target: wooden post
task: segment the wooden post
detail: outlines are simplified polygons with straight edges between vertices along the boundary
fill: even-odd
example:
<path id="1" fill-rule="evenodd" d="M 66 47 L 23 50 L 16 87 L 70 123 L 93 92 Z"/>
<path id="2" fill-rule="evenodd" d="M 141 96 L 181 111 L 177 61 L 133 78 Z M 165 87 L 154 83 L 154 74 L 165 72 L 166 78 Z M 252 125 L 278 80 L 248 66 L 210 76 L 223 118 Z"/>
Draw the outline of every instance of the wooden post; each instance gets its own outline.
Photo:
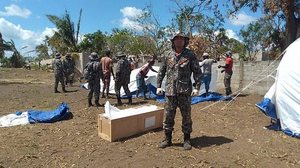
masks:
<path id="1" fill-rule="evenodd" d="M 243 87 L 244 71 L 244 60 L 243 59 L 239 59 L 239 86 L 238 90 L 241 90 Z"/>

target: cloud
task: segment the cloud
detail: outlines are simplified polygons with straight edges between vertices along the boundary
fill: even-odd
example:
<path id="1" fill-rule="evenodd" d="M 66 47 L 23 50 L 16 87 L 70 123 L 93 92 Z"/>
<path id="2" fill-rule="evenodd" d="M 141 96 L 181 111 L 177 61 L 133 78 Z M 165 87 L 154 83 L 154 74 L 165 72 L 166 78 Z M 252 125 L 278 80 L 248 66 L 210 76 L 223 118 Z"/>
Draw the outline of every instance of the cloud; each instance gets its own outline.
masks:
<path id="1" fill-rule="evenodd" d="M 230 29 L 226 29 L 226 35 L 230 38 L 237 39 L 235 40 L 242 41 L 240 39 L 234 31 Z"/>
<path id="2" fill-rule="evenodd" d="M 226 29 L 225 32 L 226 32 L 226 36 L 230 39 L 231 38 L 235 39 L 239 41 L 241 41 L 237 34 L 232 30 L 230 29 Z M 218 31 L 214 32 L 214 35 L 217 36 L 220 32 L 221 31 Z"/>
<path id="3" fill-rule="evenodd" d="M 143 15 L 143 10 L 133 7 L 125 7 L 121 9 L 120 10 L 121 14 L 122 12 L 123 17 L 120 21 L 121 27 L 137 31 L 139 32 L 143 30 L 144 29 L 142 25 L 135 20 Z"/>
<path id="4" fill-rule="evenodd" d="M 3 36 L 10 39 L 14 39 L 27 40 L 31 37 L 34 36 L 34 32 L 31 32 L 33 31 L 23 29 L 20 25 L 16 25 L 8 21 L 3 18 L 0 18 L 0 30 L 2 30 L 2 32 Z"/>
<path id="5" fill-rule="evenodd" d="M 55 31 L 57 31 L 57 29 L 55 28 L 50 28 L 46 27 L 43 32 L 35 34 L 35 37 L 37 37 L 36 40 L 33 41 L 37 44 L 41 44 L 42 42 L 45 38 L 45 36 L 46 36 L 50 37 L 54 35 Z"/>
<path id="6" fill-rule="evenodd" d="M 231 16 L 230 15 L 229 20 L 232 25 L 240 26 L 243 26 L 248 24 L 258 19 L 254 17 L 246 14 L 245 12 L 242 12 L 240 13 L 235 16 Z"/>
<path id="7" fill-rule="evenodd" d="M 17 16 L 25 18 L 27 18 L 31 15 L 31 11 L 29 9 L 23 8 L 23 9 L 16 5 L 12 4 L 9 6 L 4 7 L 5 11 L 0 11 L 0 16 Z"/>
<path id="8" fill-rule="evenodd" d="M 143 27 L 136 21 L 128 19 L 130 18 L 124 17 L 126 18 L 122 18 L 121 21 L 121 26 L 124 28 L 126 28 L 138 31 L 142 31 L 143 29 Z"/>
<path id="9" fill-rule="evenodd" d="M 136 19 L 141 16 L 142 16 L 143 12 L 143 10 L 133 7 L 125 7 L 121 9 L 120 10 L 120 11 L 123 15 L 123 17 L 128 18 Z"/>
<path id="10" fill-rule="evenodd" d="M 29 47 L 25 50 L 30 49 L 35 49 L 35 46 L 42 43 L 42 42 L 45 38 L 46 35 L 51 37 L 55 32 L 58 29 L 54 28 L 50 28 L 46 27 L 42 32 L 36 32 L 22 28 L 21 25 L 17 25 L 6 20 L 7 19 L 1 18 L 0 19 L 0 29 L 4 40 L 9 41 L 10 41 L 10 39 L 14 40 L 16 43 L 17 44 L 21 44 L 21 46 L 28 46 Z M 20 46 L 17 46 L 17 48 L 20 47 Z"/>

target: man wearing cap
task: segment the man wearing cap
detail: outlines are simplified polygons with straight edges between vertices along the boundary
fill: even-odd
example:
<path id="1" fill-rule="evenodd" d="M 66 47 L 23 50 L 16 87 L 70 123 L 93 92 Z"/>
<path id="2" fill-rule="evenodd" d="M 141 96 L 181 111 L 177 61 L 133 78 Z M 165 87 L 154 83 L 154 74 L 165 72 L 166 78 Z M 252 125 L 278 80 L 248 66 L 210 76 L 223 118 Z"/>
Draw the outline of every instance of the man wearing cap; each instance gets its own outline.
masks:
<path id="1" fill-rule="evenodd" d="M 217 62 L 216 60 L 209 58 L 209 54 L 207 53 L 203 53 L 203 58 L 204 60 L 198 64 L 203 68 L 202 71 L 203 72 L 202 83 L 204 83 L 206 92 L 206 96 L 208 96 L 209 88 L 211 80 L 212 68 L 212 64 Z"/>
<path id="2" fill-rule="evenodd" d="M 88 94 L 88 107 L 93 106 L 92 102 L 92 98 L 94 94 L 95 102 L 95 106 L 100 107 L 98 106 L 102 106 L 99 104 L 100 88 L 100 78 L 102 77 L 102 73 L 101 64 L 100 65 L 98 54 L 95 52 L 94 52 L 88 57 L 90 58 L 90 62 L 88 62 L 85 68 L 86 69 L 88 74 L 86 78 L 88 81 L 88 85 L 90 90 Z"/>
<path id="3" fill-rule="evenodd" d="M 65 59 L 63 61 L 64 70 L 65 74 L 66 82 L 65 80 L 66 84 L 66 86 L 67 86 L 69 82 L 70 86 L 73 86 L 74 73 L 75 67 L 75 61 L 72 59 L 71 54 L 72 53 L 67 53 Z"/>
<path id="4" fill-rule="evenodd" d="M 112 51 L 108 50 L 106 51 L 105 52 L 105 56 L 101 58 L 101 61 L 100 61 L 102 69 L 103 74 L 102 81 L 104 85 L 102 91 L 102 98 L 106 98 L 105 97 L 104 93 L 106 89 L 106 97 L 109 98 L 109 90 L 111 75 L 111 73 L 113 77 L 115 80 L 115 77 L 113 71 L 113 63 L 111 57 L 110 59 L 111 53 L 111 52 Z"/>
<path id="5" fill-rule="evenodd" d="M 233 72 L 232 67 L 233 69 L 233 64 L 232 53 L 231 51 L 227 51 L 225 55 L 226 55 L 225 65 L 224 66 L 220 65 L 219 64 L 218 68 L 224 68 L 221 72 L 222 74 L 225 70 L 224 80 L 225 90 L 227 96 L 231 95 L 232 94 L 231 85 L 231 79 Z"/>
<path id="6" fill-rule="evenodd" d="M 166 98 L 165 109 L 165 119 L 163 124 L 163 128 L 165 133 L 165 139 L 160 143 L 159 147 L 164 148 L 172 145 L 172 133 L 174 129 L 174 120 L 176 112 L 176 108 L 179 107 L 182 117 L 182 131 L 184 134 L 184 141 L 183 146 L 185 150 L 189 150 L 192 148 L 190 140 L 190 135 L 192 131 L 191 106 L 191 96 L 198 95 L 200 87 L 201 81 L 201 77 L 202 73 L 200 68 L 199 63 L 194 53 L 190 50 L 186 48 L 190 39 L 182 33 L 178 33 L 172 40 L 172 47 L 173 51 L 166 55 L 160 68 L 158 73 L 157 82 L 157 94 L 162 96 L 163 92 L 161 88 L 162 82 L 165 76 L 166 76 L 165 94 Z M 195 81 L 195 88 L 192 90 L 191 73 Z"/>
<path id="7" fill-rule="evenodd" d="M 54 69 L 55 81 L 54 92 L 57 93 L 59 93 L 58 88 L 58 83 L 60 82 L 62 87 L 62 91 L 65 92 L 66 92 L 65 88 L 64 77 L 64 71 L 63 64 L 60 58 L 61 58 L 61 54 L 60 53 L 56 53 L 55 58 L 52 63 L 53 71 Z"/>
<path id="8" fill-rule="evenodd" d="M 132 98 L 128 85 L 130 82 L 131 67 L 130 62 L 126 59 L 126 55 L 120 52 L 117 53 L 118 60 L 116 68 L 115 85 L 115 90 L 117 98 L 118 104 L 119 105 L 121 105 L 122 104 L 120 92 L 121 87 L 123 87 L 124 90 L 129 101 L 128 104 L 132 104 Z"/>
<path id="9" fill-rule="evenodd" d="M 148 61 L 148 63 L 142 66 L 139 71 L 137 75 L 136 76 L 137 85 L 138 89 L 136 93 L 136 97 L 138 97 L 139 93 L 142 92 L 143 92 L 144 99 L 148 99 L 146 97 L 147 87 L 145 83 L 145 78 L 149 77 L 147 75 L 149 71 L 150 70 L 157 73 L 157 71 L 152 68 L 153 64 L 154 66 L 155 60 L 151 59 L 153 60 Z"/>

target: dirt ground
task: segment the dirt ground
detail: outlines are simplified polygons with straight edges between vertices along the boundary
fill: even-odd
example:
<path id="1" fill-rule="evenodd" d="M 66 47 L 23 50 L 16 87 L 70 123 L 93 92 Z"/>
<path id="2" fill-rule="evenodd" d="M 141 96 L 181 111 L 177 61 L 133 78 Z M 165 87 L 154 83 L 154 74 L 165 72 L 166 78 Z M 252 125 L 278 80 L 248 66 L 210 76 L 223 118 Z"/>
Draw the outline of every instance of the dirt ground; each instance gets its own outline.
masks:
<path id="1" fill-rule="evenodd" d="M 111 143 L 99 138 L 97 134 L 97 114 L 104 112 L 103 107 L 98 108 L 94 107 L 88 108 L 86 100 L 87 90 L 80 89 L 78 83 L 73 87 L 68 87 L 69 93 L 53 94 L 53 74 L 49 72 L 18 69 L 0 69 L 0 116 L 18 111 L 23 111 L 27 109 L 33 109 L 48 110 L 53 109 L 62 102 L 68 102 L 73 116 L 67 120 L 49 124 L 34 124 L 4 128 L 0 128 L 0 168 L 7 167 L 104 167 L 232 167 L 300 167 L 300 143 L 298 139 L 286 135 L 282 133 L 263 129 L 264 126 L 269 125 L 270 120 L 255 107 L 255 103 L 261 101 L 263 97 L 256 95 L 244 95 L 239 97 L 228 106 L 225 110 L 221 110 L 227 102 L 220 102 L 202 111 L 200 110 L 214 102 L 200 103 L 192 106 L 193 129 L 192 138 L 193 149 L 185 152 L 182 147 L 181 116 L 177 113 L 173 138 L 174 146 L 164 149 L 159 149 L 158 144 L 163 138 L 163 131 L 160 129 L 117 142 Z M 153 99 L 146 102 L 142 99 L 134 99 L 135 106 L 145 103 L 157 104 Z M 112 98 L 109 102 L 116 103 L 116 99 Z M 106 100 L 100 99 L 102 105 Z"/>

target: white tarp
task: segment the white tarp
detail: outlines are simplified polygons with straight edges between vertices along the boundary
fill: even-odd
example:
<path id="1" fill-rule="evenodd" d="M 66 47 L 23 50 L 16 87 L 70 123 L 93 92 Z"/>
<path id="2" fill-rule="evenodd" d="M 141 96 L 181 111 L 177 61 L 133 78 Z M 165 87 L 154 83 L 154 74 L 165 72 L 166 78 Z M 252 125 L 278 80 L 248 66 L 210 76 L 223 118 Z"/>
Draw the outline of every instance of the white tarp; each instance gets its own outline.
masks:
<path id="1" fill-rule="evenodd" d="M 267 93 L 264 97 L 271 100 L 272 104 L 275 104 L 277 118 L 280 120 L 281 128 L 286 133 L 293 135 L 300 135 L 300 63 L 300 38 L 299 38 L 287 48 L 283 57 L 277 69 L 276 80 L 274 84 Z"/>
<path id="2" fill-rule="evenodd" d="M 295 133 L 300 134 L 300 65 L 299 67 L 300 59 L 300 39 L 298 39 L 288 47 L 285 54 L 278 67 L 277 74 L 275 94 L 275 105 L 278 116 L 281 122 L 281 127 L 284 131 L 287 129 Z"/>
<path id="3" fill-rule="evenodd" d="M 161 108 L 155 105 L 145 105 L 140 107 L 132 108 L 125 109 L 121 110 L 116 107 L 112 106 L 109 102 L 108 100 L 105 104 L 105 110 L 104 117 L 111 119 L 109 120 L 115 119 L 122 118 L 135 115 L 146 113 L 160 109 L 162 109 Z"/>
<path id="4" fill-rule="evenodd" d="M 14 114 L 10 114 L 0 117 L 0 127 L 7 127 L 19 125 L 24 125 L 29 124 L 28 116 L 28 112 L 23 112 L 19 115 Z"/>
<path id="5" fill-rule="evenodd" d="M 133 92 L 137 90 L 136 77 L 140 69 L 141 68 L 136 68 L 138 69 L 134 69 L 131 73 L 130 78 L 129 88 L 130 92 Z M 154 72 L 150 70 L 147 75 L 149 77 L 145 79 L 146 85 L 150 84 L 154 86 L 155 87 L 157 87 L 157 73 Z M 212 76 L 210 86 L 210 92 L 215 92 L 217 89 L 217 77 L 218 73 L 217 69 L 212 68 Z M 111 77 L 111 80 L 109 89 L 109 93 L 114 94 L 115 94 L 115 82 L 113 79 L 113 77 Z M 204 83 L 203 85 L 202 83 L 199 93 L 199 95 L 205 93 Z M 165 87 L 165 80 L 163 80 L 162 84 L 162 88 L 164 91 Z M 159 67 L 157 66 L 153 66 L 153 70 L 154 68 L 157 72 L 159 69 Z M 121 88 L 121 94 L 122 96 L 125 95 L 123 88 Z M 88 88 L 88 84 L 86 83 L 82 85 L 86 88 Z M 101 80 L 101 90 L 100 88 L 101 92 L 103 87 L 103 83 Z M 192 81 L 194 81 L 192 75 L 191 77 Z"/>

